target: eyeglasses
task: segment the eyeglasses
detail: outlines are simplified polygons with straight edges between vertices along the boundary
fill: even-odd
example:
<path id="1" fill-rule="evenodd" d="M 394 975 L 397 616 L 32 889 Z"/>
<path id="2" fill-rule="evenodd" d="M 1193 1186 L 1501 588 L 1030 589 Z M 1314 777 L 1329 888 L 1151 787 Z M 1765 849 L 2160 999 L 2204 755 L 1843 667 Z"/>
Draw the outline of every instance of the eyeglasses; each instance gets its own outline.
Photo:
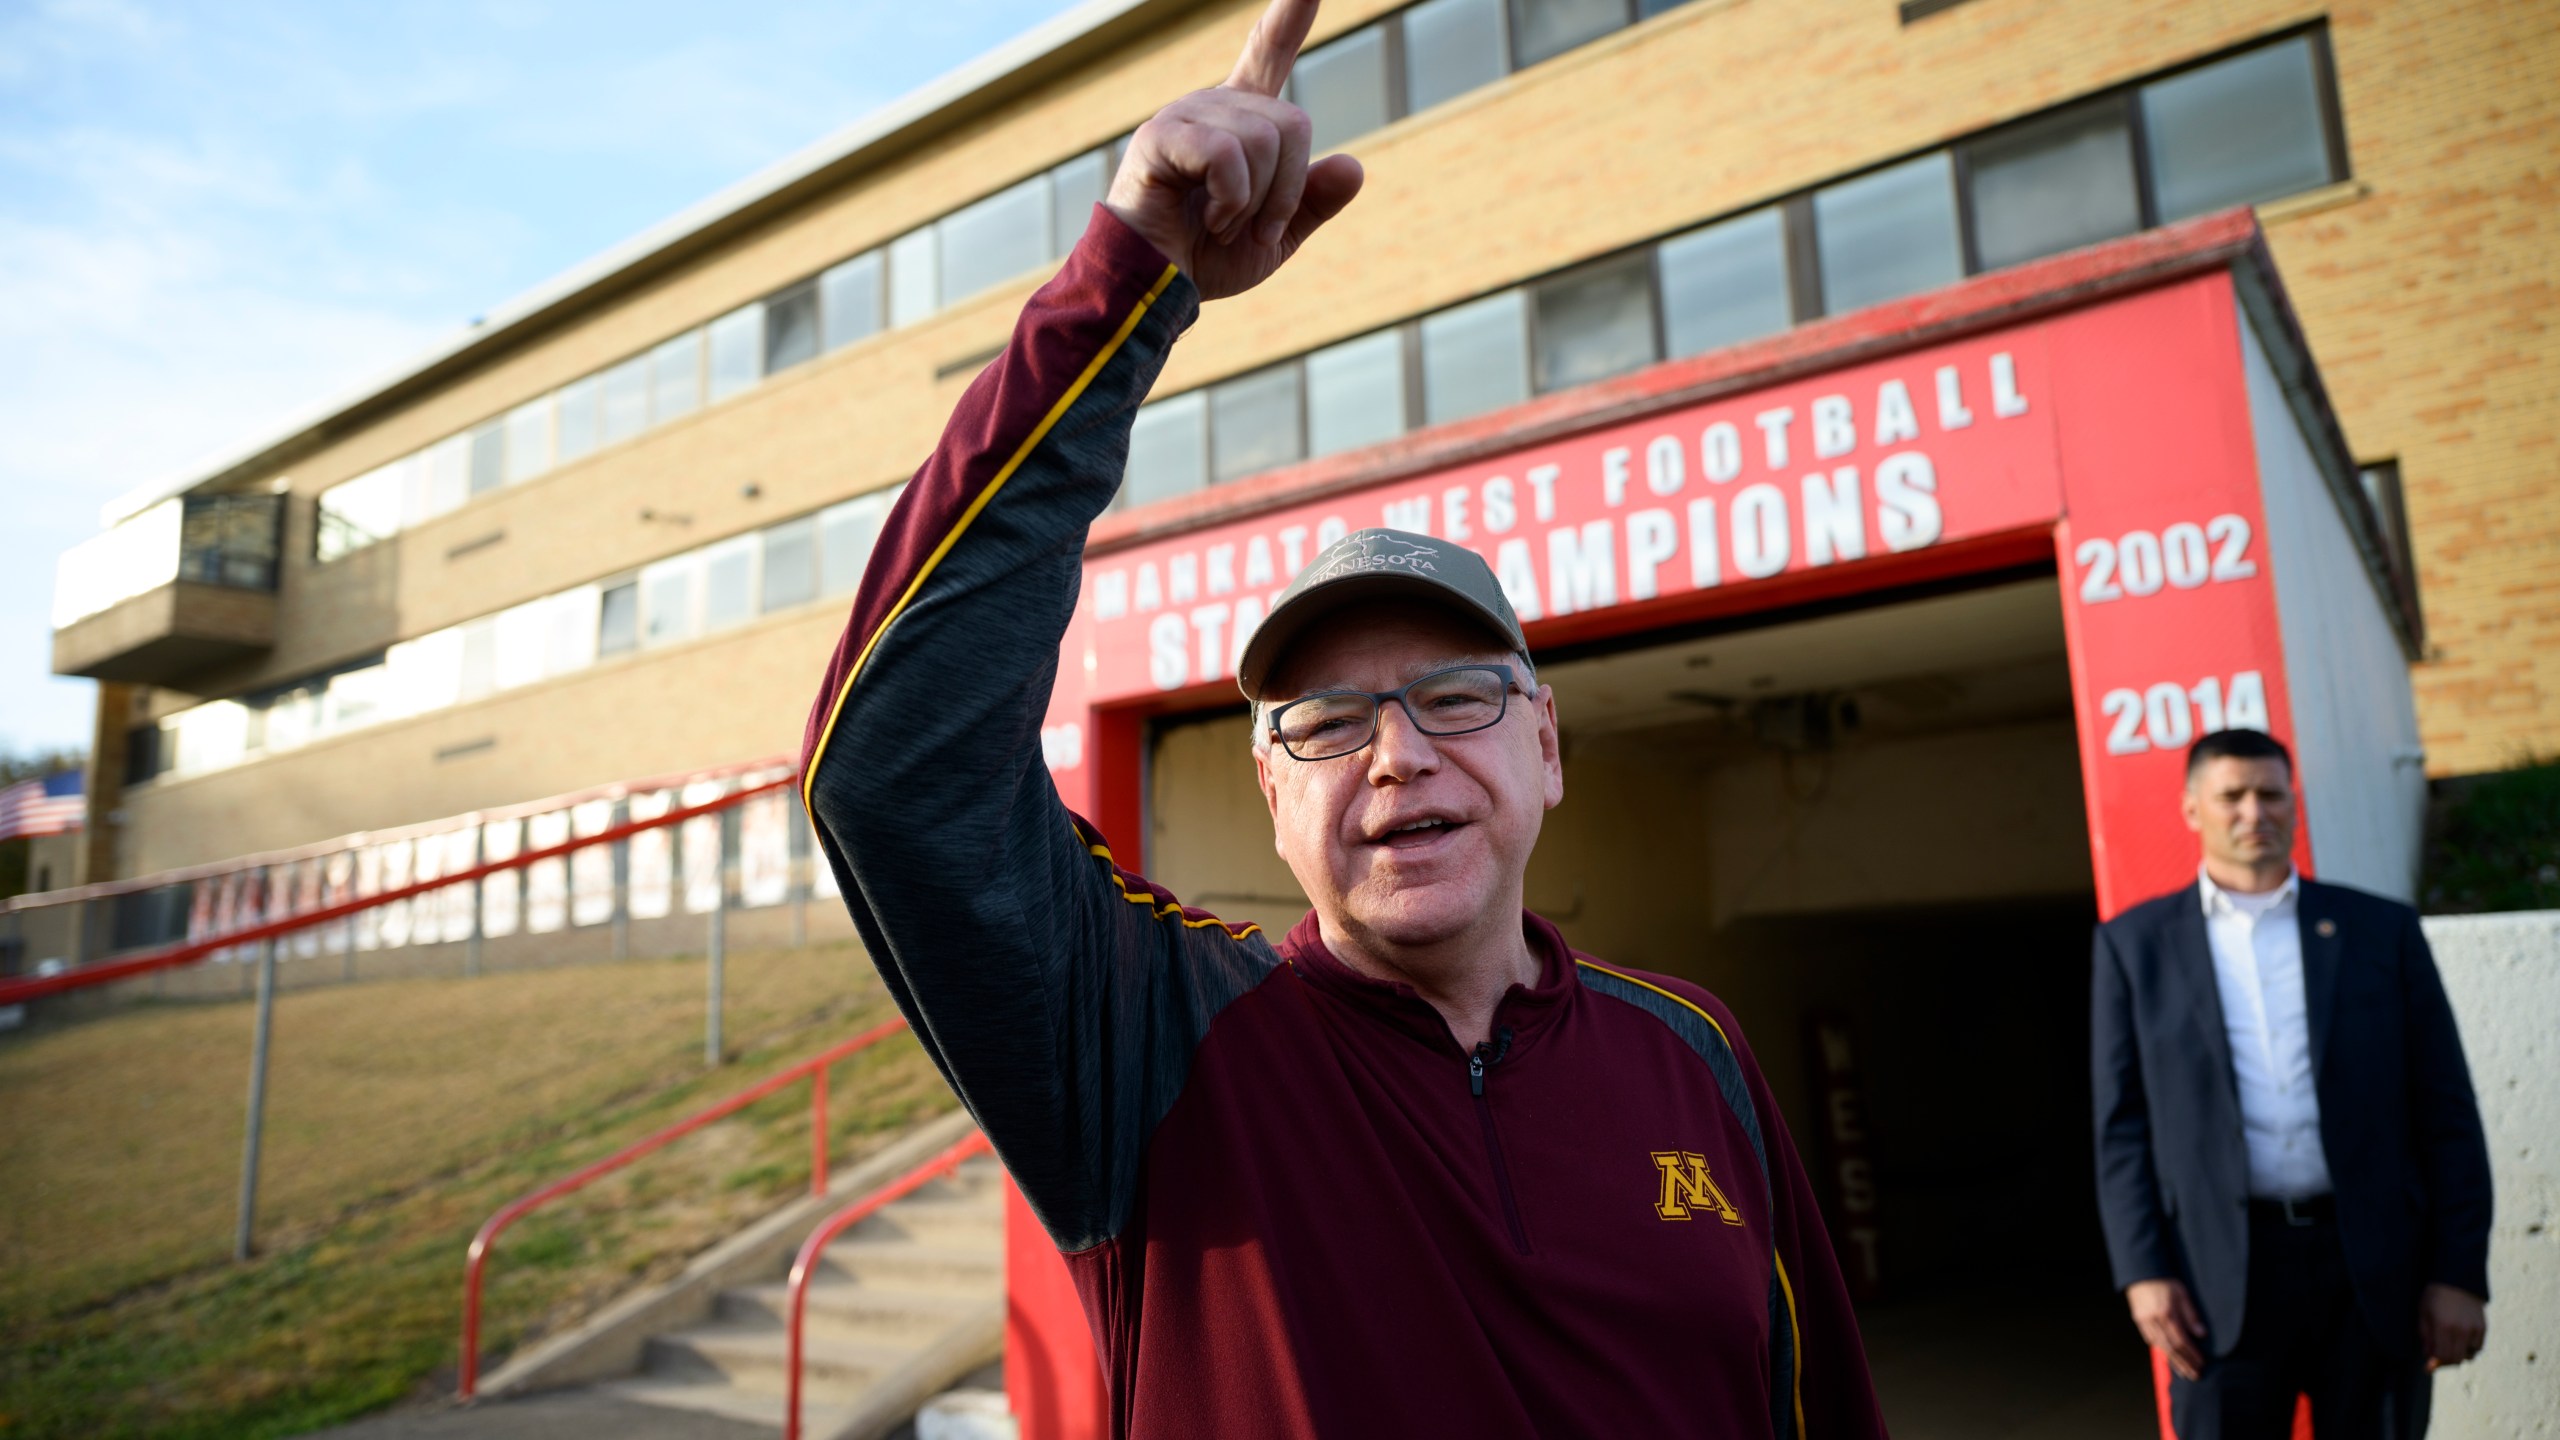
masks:
<path id="1" fill-rule="evenodd" d="M 1311 761 L 1338 758 L 1364 749 L 1374 739 L 1382 706 L 1390 701 L 1400 705 L 1420 732 L 1446 738 L 1491 728 L 1505 718 L 1508 695 L 1519 686 L 1512 669 L 1504 664 L 1456 667 L 1427 674 L 1398 689 L 1383 692 L 1329 691 L 1306 696 L 1279 706 L 1269 715 L 1270 736 L 1296 760 Z"/>

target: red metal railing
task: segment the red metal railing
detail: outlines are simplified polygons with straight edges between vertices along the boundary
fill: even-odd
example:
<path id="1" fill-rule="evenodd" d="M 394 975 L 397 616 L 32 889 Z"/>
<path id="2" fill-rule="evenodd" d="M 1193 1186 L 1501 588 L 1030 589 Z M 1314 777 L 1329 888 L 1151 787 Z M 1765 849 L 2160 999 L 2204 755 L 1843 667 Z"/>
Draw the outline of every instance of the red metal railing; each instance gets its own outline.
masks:
<path id="1" fill-rule="evenodd" d="M 568 1176 L 514 1200 L 491 1215 L 472 1240 L 467 1255 L 459 1392 L 463 1401 L 475 1398 L 478 1376 L 480 1320 L 486 1263 L 492 1246 L 502 1232 L 526 1214 L 703 1127 L 806 1078 L 811 1080 L 812 1194 L 824 1196 L 828 1182 L 827 1071 L 833 1064 L 908 1028 L 904 1018 L 887 1021 L 668 1126 Z"/>
<path id="2" fill-rule="evenodd" d="M 790 1272 L 787 1329 L 786 1398 L 784 1440 L 800 1440 L 802 1429 L 803 1357 L 805 1314 L 808 1287 L 817 1262 L 827 1245 L 843 1232 L 934 1179 L 953 1174 L 967 1160 L 993 1151 L 984 1133 L 975 1131 L 894 1181 L 835 1213 L 819 1226 L 801 1246 Z"/>
<path id="3" fill-rule="evenodd" d="M 13 977 L 0 981 L 0 1007 L 194 963 L 217 952 L 255 944 L 356 915 L 362 911 L 472 883 L 501 872 L 529 868 L 532 864 L 733 808 L 756 796 L 797 787 L 796 773 L 745 787 L 699 805 L 672 808 L 662 815 L 616 825 L 600 831 L 449 874 L 195 940 L 162 947 L 120 959 L 75 967 L 48 975 Z"/>

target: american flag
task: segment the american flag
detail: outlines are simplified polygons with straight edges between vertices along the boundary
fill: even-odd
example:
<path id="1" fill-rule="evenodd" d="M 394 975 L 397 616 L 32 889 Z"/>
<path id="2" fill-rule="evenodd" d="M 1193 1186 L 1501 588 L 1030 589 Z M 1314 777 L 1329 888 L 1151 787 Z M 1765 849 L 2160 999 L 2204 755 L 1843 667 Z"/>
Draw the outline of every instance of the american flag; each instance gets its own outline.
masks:
<path id="1" fill-rule="evenodd" d="M 27 836 L 48 836 L 81 829 L 86 816 L 82 773 L 74 769 L 38 779 L 28 779 L 0 790 L 0 841 Z"/>

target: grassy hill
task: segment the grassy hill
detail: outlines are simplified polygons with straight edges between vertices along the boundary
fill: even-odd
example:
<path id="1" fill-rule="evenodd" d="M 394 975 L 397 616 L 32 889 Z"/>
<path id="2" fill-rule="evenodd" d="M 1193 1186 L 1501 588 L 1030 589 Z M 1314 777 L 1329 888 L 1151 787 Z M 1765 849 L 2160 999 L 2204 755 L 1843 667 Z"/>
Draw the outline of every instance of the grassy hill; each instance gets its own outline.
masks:
<path id="1" fill-rule="evenodd" d="M 286 993 L 277 1000 L 256 1260 L 230 1263 L 253 1011 L 247 1003 L 152 1005 L 0 1039 L 0 1436 L 282 1436 L 450 1388 L 456 1357 L 463 1258 L 470 1235 L 498 1205 L 895 1012 L 856 946 L 735 954 L 727 966 L 729 1063 L 713 1072 L 702 1063 L 703 971 L 699 960 L 646 960 L 460 979 L 400 981 Z M 489 1361 L 685 1260 L 807 1183 L 806 1088 L 796 1086 L 518 1223 L 497 1246 L 483 1325 Z M 838 1157 L 855 1157 L 954 1100 L 913 1041 L 902 1035 L 838 1067 L 831 1096 Z"/>

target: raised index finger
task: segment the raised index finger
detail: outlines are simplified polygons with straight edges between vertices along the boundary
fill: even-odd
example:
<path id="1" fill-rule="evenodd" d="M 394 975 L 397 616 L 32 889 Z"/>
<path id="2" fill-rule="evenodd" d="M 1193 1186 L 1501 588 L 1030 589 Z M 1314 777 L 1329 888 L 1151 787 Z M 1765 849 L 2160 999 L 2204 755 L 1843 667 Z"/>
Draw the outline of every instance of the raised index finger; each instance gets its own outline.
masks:
<path id="1" fill-rule="evenodd" d="M 1318 0 L 1272 0 L 1258 19 L 1226 83 L 1230 87 L 1276 98 L 1280 95 L 1318 10 Z"/>

